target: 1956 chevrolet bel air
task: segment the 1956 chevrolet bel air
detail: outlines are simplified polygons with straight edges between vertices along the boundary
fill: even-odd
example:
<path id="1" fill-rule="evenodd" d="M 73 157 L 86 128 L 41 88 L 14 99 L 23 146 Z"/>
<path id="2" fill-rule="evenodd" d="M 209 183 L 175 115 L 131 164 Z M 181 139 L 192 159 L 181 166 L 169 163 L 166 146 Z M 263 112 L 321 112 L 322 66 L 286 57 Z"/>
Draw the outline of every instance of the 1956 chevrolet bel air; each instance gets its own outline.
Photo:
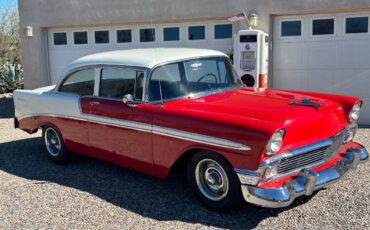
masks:
<path id="1" fill-rule="evenodd" d="M 200 49 L 166 48 L 155 48 L 107 52 L 86 56 L 75 61 L 68 66 L 57 85 L 33 90 L 18 90 L 14 92 L 15 112 L 15 126 L 31 134 L 41 129 L 48 156 L 53 161 L 58 163 L 65 162 L 72 152 L 85 154 L 164 179 L 176 165 L 185 163 L 189 184 L 202 203 L 214 210 L 229 210 L 242 204 L 243 200 L 261 206 L 275 208 L 289 206 L 297 196 L 307 195 L 338 180 L 348 171 L 356 168 L 359 163 L 368 159 L 368 153 L 362 145 L 353 142 L 362 103 L 361 99 L 347 96 L 286 90 L 246 88 L 236 74 L 227 56 L 220 52 Z"/>

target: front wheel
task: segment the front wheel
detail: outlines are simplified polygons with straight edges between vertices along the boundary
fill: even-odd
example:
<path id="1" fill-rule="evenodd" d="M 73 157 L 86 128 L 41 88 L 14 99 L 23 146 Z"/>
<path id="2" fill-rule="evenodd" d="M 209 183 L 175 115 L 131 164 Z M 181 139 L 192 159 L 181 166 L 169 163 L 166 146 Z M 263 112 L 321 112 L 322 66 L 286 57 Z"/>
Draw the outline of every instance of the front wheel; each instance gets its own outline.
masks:
<path id="1" fill-rule="evenodd" d="M 44 126 L 43 129 L 42 135 L 49 159 L 56 163 L 65 163 L 68 159 L 70 154 L 68 150 L 65 147 L 62 136 L 61 135 L 56 129 L 50 126 Z"/>
<path id="2" fill-rule="evenodd" d="M 235 172 L 229 162 L 217 154 L 209 151 L 201 151 L 193 156 L 188 163 L 188 169 L 187 171 L 189 184 L 201 202 L 211 209 L 218 211 L 227 211 L 239 208 L 243 202 L 240 185 L 240 183 Z"/>

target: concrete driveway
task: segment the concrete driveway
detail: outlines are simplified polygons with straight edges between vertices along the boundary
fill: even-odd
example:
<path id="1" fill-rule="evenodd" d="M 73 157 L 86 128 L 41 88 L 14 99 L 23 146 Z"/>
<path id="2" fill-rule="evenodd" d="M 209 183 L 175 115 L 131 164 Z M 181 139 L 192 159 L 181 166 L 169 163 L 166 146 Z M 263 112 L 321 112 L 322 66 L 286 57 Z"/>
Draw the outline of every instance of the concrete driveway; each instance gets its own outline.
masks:
<path id="1" fill-rule="evenodd" d="M 246 205 L 241 210 L 230 213 L 217 213 L 208 210 L 197 201 L 190 191 L 181 175 L 176 175 L 167 180 L 161 180 L 144 175 L 100 161 L 77 155 L 69 164 L 62 166 L 54 164 L 48 160 L 41 141 L 40 132 L 34 135 L 29 135 L 21 131 L 13 129 L 13 108 L 11 99 L 0 100 L 0 229 L 120 229 L 125 228 L 144 229 L 192 229 L 205 228 L 250 229 L 254 228 L 261 229 L 370 229 L 370 179 L 369 174 L 370 162 L 360 165 L 356 172 L 352 172 L 343 180 L 326 189 L 316 192 L 312 198 L 304 197 L 297 200 L 291 207 L 283 209 L 267 209 Z M 356 139 L 370 150 L 370 129 L 360 129 Z"/>

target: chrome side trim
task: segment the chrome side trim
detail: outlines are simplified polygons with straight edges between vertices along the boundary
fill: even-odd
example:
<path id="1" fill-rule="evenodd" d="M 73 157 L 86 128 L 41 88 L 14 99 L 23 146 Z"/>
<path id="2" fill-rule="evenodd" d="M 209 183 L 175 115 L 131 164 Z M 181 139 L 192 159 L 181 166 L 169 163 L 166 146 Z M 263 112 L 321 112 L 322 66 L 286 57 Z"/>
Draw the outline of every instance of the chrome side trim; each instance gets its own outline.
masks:
<path id="1" fill-rule="evenodd" d="M 242 169 L 235 168 L 234 171 L 236 172 L 239 179 L 241 183 L 242 184 L 255 185 L 259 184 L 258 183 L 261 179 L 261 174 L 258 172 L 250 170 Z"/>
<path id="2" fill-rule="evenodd" d="M 164 136 L 195 142 L 229 149 L 246 151 L 251 149 L 249 146 L 236 142 L 221 138 L 206 135 L 190 132 L 169 128 L 162 127 L 158 126 L 152 126 L 151 124 L 111 118 L 106 118 L 98 116 L 93 115 L 89 115 L 83 114 L 82 117 L 67 116 L 58 114 L 40 113 L 42 114 L 29 114 L 18 118 L 19 120 L 31 117 L 40 116 L 47 116 L 64 118 L 94 123 L 130 129 L 138 131 L 147 132 Z"/>
<path id="3" fill-rule="evenodd" d="M 124 128 L 147 132 L 152 132 L 152 125 L 150 124 L 132 121 L 112 118 L 107 118 L 99 116 L 87 114 L 83 114 L 87 121 L 93 123 L 98 123 L 98 124 L 114 126 Z"/>
<path id="4" fill-rule="evenodd" d="M 252 150 L 249 146 L 236 142 L 225 139 L 195 133 L 178 130 L 169 128 L 166 128 L 158 126 L 153 126 L 153 133 L 161 135 L 166 136 L 177 138 L 179 139 L 191 141 L 199 143 L 212 145 L 214 146 L 232 149 L 239 150 Z"/>
<path id="5" fill-rule="evenodd" d="M 29 114 L 18 117 L 17 118 L 19 121 L 23 119 L 34 117 L 41 116 L 48 116 L 53 117 L 64 118 L 76 120 L 83 121 L 87 121 L 87 119 L 71 116 L 57 114 L 43 113 L 32 113 L 34 114 Z"/>

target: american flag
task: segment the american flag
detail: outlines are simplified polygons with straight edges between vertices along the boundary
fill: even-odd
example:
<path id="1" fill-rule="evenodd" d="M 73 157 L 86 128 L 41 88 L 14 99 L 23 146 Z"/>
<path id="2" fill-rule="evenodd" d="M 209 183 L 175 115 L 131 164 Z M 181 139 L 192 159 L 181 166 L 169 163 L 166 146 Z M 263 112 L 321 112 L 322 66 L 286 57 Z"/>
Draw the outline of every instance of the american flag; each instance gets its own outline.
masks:
<path id="1" fill-rule="evenodd" d="M 243 13 L 240 13 L 229 18 L 228 17 L 228 21 L 233 22 L 234 22 L 246 19 L 247 17 L 245 13 L 246 12 L 241 12 Z"/>

